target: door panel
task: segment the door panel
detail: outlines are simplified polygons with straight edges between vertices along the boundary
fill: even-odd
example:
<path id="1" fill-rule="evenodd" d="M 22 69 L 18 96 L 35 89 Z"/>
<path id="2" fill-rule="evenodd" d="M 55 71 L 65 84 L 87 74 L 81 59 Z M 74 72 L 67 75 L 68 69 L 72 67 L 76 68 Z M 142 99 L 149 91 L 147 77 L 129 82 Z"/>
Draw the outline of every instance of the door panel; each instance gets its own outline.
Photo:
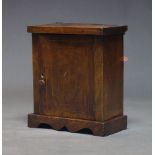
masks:
<path id="1" fill-rule="evenodd" d="M 49 35 L 45 34 L 39 36 L 39 68 L 40 72 L 38 76 L 40 77 L 40 105 L 42 110 L 40 111 L 42 114 L 55 116 L 66 117 L 87 119 L 94 120 L 94 113 L 93 109 L 94 101 L 94 97 L 93 93 L 94 89 L 94 59 L 93 42 L 93 38 L 89 37 L 81 37 L 68 35 Z"/>

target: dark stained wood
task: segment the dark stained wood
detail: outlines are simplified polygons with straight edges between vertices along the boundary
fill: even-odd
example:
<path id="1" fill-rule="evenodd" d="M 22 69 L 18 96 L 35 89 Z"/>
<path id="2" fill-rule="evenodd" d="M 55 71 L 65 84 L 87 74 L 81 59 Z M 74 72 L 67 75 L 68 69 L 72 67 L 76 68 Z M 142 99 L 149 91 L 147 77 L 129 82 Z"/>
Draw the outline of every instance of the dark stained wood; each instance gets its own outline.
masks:
<path id="1" fill-rule="evenodd" d="M 39 64 L 39 69 L 38 75 L 33 75 L 38 77 L 43 74 L 45 77 L 45 88 L 41 84 L 40 90 L 38 94 L 42 99 L 40 99 L 41 113 L 42 114 L 72 118 L 77 118 L 95 120 L 94 116 L 93 105 L 94 98 L 93 89 L 93 74 L 94 58 L 93 41 L 94 41 L 93 37 L 89 37 L 85 36 L 80 38 L 75 36 L 63 36 L 57 35 L 53 36 L 47 35 L 38 35 L 39 41 L 41 43 L 39 46 L 39 53 L 41 58 Z M 35 83 L 39 83 L 36 80 Z"/>
<path id="2" fill-rule="evenodd" d="M 104 101 L 103 86 L 104 88 L 103 83 L 103 41 L 101 37 L 95 37 L 94 42 L 94 101 L 95 109 L 94 107 L 96 119 L 95 120 L 99 121 L 103 121 L 103 114 L 104 106 L 103 99 Z"/>
<path id="3" fill-rule="evenodd" d="M 127 30 L 127 26 L 117 26 L 113 25 L 97 24 L 80 24 L 64 23 L 60 23 L 56 24 L 56 23 L 54 24 L 39 25 L 35 26 L 28 26 L 27 31 L 33 33 L 44 33 L 61 34 L 75 34 L 92 35 L 111 35 L 118 34 L 122 33 L 122 34 Z"/>
<path id="4" fill-rule="evenodd" d="M 123 115 L 123 61 L 121 61 L 121 59 L 123 56 L 123 37 L 122 35 L 118 35 L 116 36 L 109 36 L 105 38 L 104 37 L 103 44 L 103 90 L 104 98 L 103 100 L 104 108 L 103 112 L 104 116 L 104 120 L 105 120 L 118 116 Z"/>
<path id="5" fill-rule="evenodd" d="M 39 73 L 39 64 L 40 60 L 39 49 L 39 41 L 37 35 L 38 34 L 32 34 L 32 53 L 33 69 L 33 88 L 34 92 L 33 90 L 34 102 L 34 113 L 40 113 L 40 103 L 39 105 L 40 99 L 39 93 L 40 89 L 40 86 L 38 82 L 40 79 L 40 77 L 35 75 L 39 75 L 40 71 Z"/>
<path id="6" fill-rule="evenodd" d="M 29 114 L 28 117 L 28 127 L 35 128 L 39 127 L 42 124 L 46 124 L 50 126 L 52 128 L 56 130 L 60 130 L 65 127 L 70 132 L 77 132 L 82 129 L 90 129 L 95 136 L 107 136 L 114 133 L 118 132 L 127 128 L 127 116 L 122 116 L 111 119 L 113 120 L 109 120 L 102 122 L 94 121 L 78 119 L 74 119 L 61 117 L 50 116 L 34 114 Z"/>
<path id="7" fill-rule="evenodd" d="M 123 64 L 122 60 L 123 54 L 123 34 L 125 30 L 118 31 L 117 36 L 115 31 L 109 29 L 114 28 L 121 28 L 114 26 L 103 25 L 69 24 L 55 24 L 51 25 L 35 26 L 44 29 L 43 33 L 38 31 L 38 29 L 34 29 L 32 34 L 33 54 L 33 75 L 34 97 L 34 114 L 30 114 L 28 118 L 28 127 L 37 127 L 42 123 L 48 124 L 56 129 L 60 129 L 65 126 L 69 131 L 74 132 L 84 128 L 91 129 L 94 135 L 108 135 L 127 128 L 127 117 L 123 115 Z M 108 35 L 103 34 L 101 35 L 90 33 L 91 28 L 94 32 L 100 28 L 105 29 L 107 28 L 109 32 Z M 49 34 L 46 30 L 46 26 L 49 30 Z M 59 32 L 59 34 L 54 34 L 55 32 Z M 54 31 L 56 27 L 58 31 Z M 77 32 L 82 34 L 76 34 Z"/>

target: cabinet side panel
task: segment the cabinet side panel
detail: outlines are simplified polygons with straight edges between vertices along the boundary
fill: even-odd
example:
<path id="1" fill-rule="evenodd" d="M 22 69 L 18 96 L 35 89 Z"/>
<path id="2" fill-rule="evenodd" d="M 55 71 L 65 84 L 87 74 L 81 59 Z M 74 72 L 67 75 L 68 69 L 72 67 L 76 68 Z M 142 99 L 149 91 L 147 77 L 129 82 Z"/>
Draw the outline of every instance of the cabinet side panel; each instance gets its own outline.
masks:
<path id="1" fill-rule="evenodd" d="M 32 34 L 32 55 L 33 71 L 33 89 L 34 105 L 34 113 L 35 113 L 39 114 L 40 110 L 39 106 L 40 104 L 39 105 L 40 99 L 39 91 L 40 89 L 38 83 L 39 79 L 38 74 L 39 76 L 39 61 L 40 63 L 39 58 L 39 41 L 38 34 Z"/>
<path id="2" fill-rule="evenodd" d="M 122 35 L 120 36 L 109 36 L 105 38 L 104 37 L 103 44 L 103 98 L 104 108 L 103 110 L 104 120 L 107 120 L 120 115 L 123 115 L 123 60 L 122 62 L 123 54 L 123 37 Z"/>

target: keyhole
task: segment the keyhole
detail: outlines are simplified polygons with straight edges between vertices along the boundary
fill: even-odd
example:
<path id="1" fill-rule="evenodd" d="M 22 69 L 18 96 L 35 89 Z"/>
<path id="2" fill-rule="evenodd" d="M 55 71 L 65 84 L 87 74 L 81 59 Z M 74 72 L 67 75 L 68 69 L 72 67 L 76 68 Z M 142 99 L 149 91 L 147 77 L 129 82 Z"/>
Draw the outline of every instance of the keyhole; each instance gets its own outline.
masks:
<path id="1" fill-rule="evenodd" d="M 44 78 L 44 74 L 42 72 L 41 77 L 43 80 Z"/>

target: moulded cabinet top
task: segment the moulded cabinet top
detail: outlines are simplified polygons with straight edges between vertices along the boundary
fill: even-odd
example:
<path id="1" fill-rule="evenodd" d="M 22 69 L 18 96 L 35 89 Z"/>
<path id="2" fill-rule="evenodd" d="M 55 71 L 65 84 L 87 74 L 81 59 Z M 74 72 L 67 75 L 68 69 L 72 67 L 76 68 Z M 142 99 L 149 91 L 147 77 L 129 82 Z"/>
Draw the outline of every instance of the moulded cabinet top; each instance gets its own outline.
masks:
<path id="1" fill-rule="evenodd" d="M 73 34 L 90 35 L 108 35 L 123 34 L 126 30 L 127 32 L 127 26 L 118 26 L 114 25 L 98 24 L 90 24 L 72 23 L 55 23 L 53 24 L 47 24 L 43 25 L 29 26 L 27 27 L 27 31 L 33 33 L 42 33 L 59 34 Z"/>

